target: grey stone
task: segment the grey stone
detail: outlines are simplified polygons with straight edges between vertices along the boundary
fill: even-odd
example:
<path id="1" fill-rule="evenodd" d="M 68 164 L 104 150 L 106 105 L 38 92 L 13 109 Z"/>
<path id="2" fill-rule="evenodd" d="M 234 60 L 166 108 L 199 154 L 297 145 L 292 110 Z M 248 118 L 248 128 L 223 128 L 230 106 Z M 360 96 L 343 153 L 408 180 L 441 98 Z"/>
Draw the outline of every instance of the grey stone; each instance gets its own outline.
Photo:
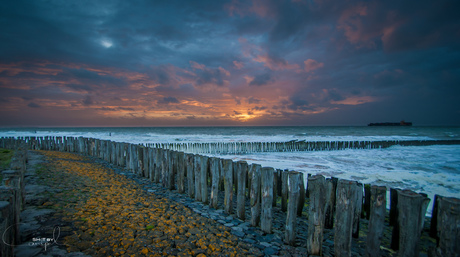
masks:
<path id="1" fill-rule="evenodd" d="M 231 229 L 235 231 L 239 231 L 243 232 L 243 229 L 240 227 L 231 227 Z"/>
<path id="2" fill-rule="evenodd" d="M 265 247 L 261 245 L 256 243 L 257 244 L 254 244 L 255 247 L 259 249 L 264 250 L 265 248 Z"/>
<path id="3" fill-rule="evenodd" d="M 247 238 L 243 239 L 243 241 L 250 244 L 254 244 L 257 242 L 255 240 Z"/>
<path id="4" fill-rule="evenodd" d="M 233 230 L 232 233 L 234 235 L 238 237 L 242 237 L 241 238 L 245 236 L 245 233 L 241 231 L 237 231 Z"/>
<path id="5" fill-rule="evenodd" d="M 279 252 L 274 249 L 270 247 L 268 247 L 264 249 L 264 253 L 267 255 L 274 255 L 278 253 Z"/>

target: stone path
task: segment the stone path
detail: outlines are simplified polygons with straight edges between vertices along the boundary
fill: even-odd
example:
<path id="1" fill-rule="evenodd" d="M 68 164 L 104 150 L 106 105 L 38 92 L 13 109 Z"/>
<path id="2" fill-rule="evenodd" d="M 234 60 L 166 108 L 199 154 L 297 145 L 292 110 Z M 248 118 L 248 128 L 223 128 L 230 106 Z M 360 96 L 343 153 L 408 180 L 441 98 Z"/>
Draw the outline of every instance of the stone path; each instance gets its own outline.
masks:
<path id="1" fill-rule="evenodd" d="M 201 216 L 182 204 L 146 191 L 136 182 L 91 159 L 74 154 L 58 152 L 39 152 L 46 156 L 48 161 L 40 163 L 40 167 L 29 171 L 26 182 L 27 206 L 21 216 L 23 223 L 21 227 L 24 244 L 16 247 L 16 256 L 23 256 L 147 256 L 260 256 L 264 255 L 260 250 L 241 240 L 231 233 L 231 229 L 211 219 Z M 37 156 L 32 153 L 29 166 L 33 165 Z"/>
<path id="2" fill-rule="evenodd" d="M 29 151 L 29 166 L 26 179 L 27 207 L 21 215 L 21 226 L 23 245 L 16 247 L 17 256 L 194 256 L 308 256 L 306 252 L 306 241 L 307 221 L 305 217 L 298 218 L 296 247 L 283 244 L 285 214 L 275 207 L 273 224 L 274 234 L 266 234 L 246 222 L 224 212 L 223 208 L 216 210 L 187 196 L 164 188 L 129 171 L 101 160 L 68 153 L 43 151 L 37 152 Z M 324 230 L 323 256 L 334 256 L 333 241 L 333 230 Z M 354 239 L 352 256 L 363 256 L 365 244 L 365 231 L 358 239 Z M 382 247 L 382 256 L 393 256 L 397 254 L 386 247 Z M 383 240 L 385 245 L 389 245 L 391 230 L 386 229 Z M 434 243 L 425 237 L 422 244 L 426 248 Z M 361 230 L 367 230 L 367 220 L 361 221 Z M 250 218 L 249 207 L 245 216 Z M 223 205 L 223 199 L 219 199 L 219 204 Z"/>

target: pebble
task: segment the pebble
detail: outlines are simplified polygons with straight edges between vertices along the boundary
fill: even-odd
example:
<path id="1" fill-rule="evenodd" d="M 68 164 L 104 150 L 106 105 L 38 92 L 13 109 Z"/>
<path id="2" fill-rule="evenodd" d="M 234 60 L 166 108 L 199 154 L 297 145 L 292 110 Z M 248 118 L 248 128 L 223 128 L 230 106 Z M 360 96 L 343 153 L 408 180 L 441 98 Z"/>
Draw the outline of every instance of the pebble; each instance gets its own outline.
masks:
<path id="1" fill-rule="evenodd" d="M 268 255 L 273 255 L 278 253 L 279 252 L 274 249 L 270 247 L 268 247 L 264 249 L 264 253 Z"/>
<path id="2" fill-rule="evenodd" d="M 195 212 L 205 217 L 208 217 L 227 227 L 232 228 L 232 234 L 238 237 L 244 242 L 250 244 L 254 247 L 260 249 L 267 256 L 271 256 L 279 254 L 283 256 L 279 251 L 284 251 L 289 256 L 307 256 L 307 234 L 308 229 L 306 216 L 298 217 L 296 246 L 288 246 L 284 244 L 284 229 L 286 218 L 286 213 L 282 212 L 278 206 L 273 208 L 273 217 L 272 230 L 273 234 L 267 234 L 261 231 L 259 227 L 252 227 L 249 220 L 251 216 L 250 212 L 249 201 L 247 201 L 246 216 L 247 220 L 241 220 L 237 218 L 235 214 L 228 215 L 223 208 L 223 192 L 219 192 L 219 200 L 218 209 L 211 208 L 208 206 L 191 198 L 186 194 L 180 194 L 173 190 L 167 190 L 159 184 L 152 183 L 149 179 L 143 178 L 131 173 L 124 173 L 128 176 L 130 176 L 141 185 L 157 194 L 182 203 Z M 325 256 L 334 255 L 333 251 L 334 247 L 333 237 L 334 233 L 334 229 L 325 229 L 324 234 L 323 248 L 327 250 L 323 252 Z M 364 256 L 365 240 L 361 238 L 358 240 L 353 239 L 353 256 Z M 382 256 L 391 256 L 391 252 L 381 250 Z M 111 165 L 113 169 L 123 170 L 118 167 Z M 234 208 L 236 205 L 236 197 L 234 197 Z M 104 165 L 111 166 L 106 161 Z M 364 220 L 361 222 L 369 222 Z"/>

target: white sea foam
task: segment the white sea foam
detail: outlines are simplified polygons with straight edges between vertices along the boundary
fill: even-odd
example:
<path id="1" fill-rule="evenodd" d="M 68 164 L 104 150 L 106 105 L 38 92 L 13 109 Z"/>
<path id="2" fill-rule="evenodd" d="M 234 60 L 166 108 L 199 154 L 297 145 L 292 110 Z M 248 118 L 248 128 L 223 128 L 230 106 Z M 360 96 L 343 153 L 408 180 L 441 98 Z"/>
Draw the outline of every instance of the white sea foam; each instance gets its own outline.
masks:
<path id="1" fill-rule="evenodd" d="M 452 197 L 460 198 L 460 146 L 456 145 L 450 146 L 438 146 L 408 147 L 395 146 L 384 149 L 362 150 L 349 149 L 338 151 L 294 152 L 268 153 L 237 155 L 220 155 L 220 157 L 233 159 L 235 161 L 244 160 L 250 163 L 256 163 L 278 169 L 288 169 L 314 175 L 319 174 L 329 177 L 333 176 L 343 179 L 355 180 L 366 183 L 394 188 L 409 189 L 421 193 L 426 193 L 430 199 L 434 199 L 434 194 Z M 427 214 L 431 213 L 430 207 Z M 308 177 L 305 175 L 305 183 Z"/>

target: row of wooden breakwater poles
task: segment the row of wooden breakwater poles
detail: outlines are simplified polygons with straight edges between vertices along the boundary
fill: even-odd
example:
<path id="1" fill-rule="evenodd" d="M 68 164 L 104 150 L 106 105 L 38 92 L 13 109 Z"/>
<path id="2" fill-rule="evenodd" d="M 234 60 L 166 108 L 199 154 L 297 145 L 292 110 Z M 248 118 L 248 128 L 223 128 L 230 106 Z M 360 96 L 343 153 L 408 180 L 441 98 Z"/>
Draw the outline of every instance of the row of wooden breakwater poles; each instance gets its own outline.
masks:
<path id="1" fill-rule="evenodd" d="M 193 143 L 189 142 L 177 143 L 152 143 L 144 144 L 146 147 L 159 148 L 190 153 L 223 154 L 238 154 L 264 152 L 282 152 L 305 151 L 325 151 L 351 149 L 375 149 L 386 148 L 397 145 L 404 146 L 417 146 L 440 145 L 445 145 L 460 144 L 460 140 L 396 140 L 374 141 L 303 141 L 294 140 L 287 142 L 207 142 Z"/>
<path id="2" fill-rule="evenodd" d="M 323 229 L 334 229 L 334 248 L 335 256 L 351 256 L 352 237 L 359 237 L 359 218 L 369 219 L 365 256 L 380 256 L 382 237 L 385 226 L 387 188 L 362 184 L 358 182 L 333 178 L 326 178 L 320 175 L 308 176 L 306 186 L 303 173 L 266 167 L 241 161 L 235 162 L 231 160 L 147 146 L 81 137 L 45 137 L 41 138 L 25 137 L 20 139 L 10 138 L 1 138 L 0 147 L 12 148 L 20 142 L 25 142 L 29 149 L 73 152 L 96 157 L 128 169 L 170 190 L 176 190 L 180 193 L 187 193 L 190 197 L 209 205 L 213 208 L 218 208 L 218 195 L 224 193 L 224 211 L 229 214 L 234 213 L 241 220 L 249 220 L 252 226 L 258 227 L 266 233 L 272 233 L 273 208 L 281 198 L 281 211 L 286 212 L 285 235 L 284 241 L 288 244 L 294 245 L 296 240 L 296 218 L 301 216 L 304 208 L 308 209 L 307 251 L 311 255 L 322 255 Z M 398 256 L 419 256 L 420 239 L 425 220 L 425 215 L 430 199 L 425 195 L 408 190 L 390 189 L 389 225 L 393 227 L 391 247 L 398 252 Z M 460 256 L 460 199 L 436 195 L 430 225 L 430 235 L 437 239 L 437 247 L 432 250 L 432 256 Z M 246 218 L 246 205 L 250 210 L 250 217 Z M 309 204 L 305 206 L 306 198 L 310 199 Z"/>

